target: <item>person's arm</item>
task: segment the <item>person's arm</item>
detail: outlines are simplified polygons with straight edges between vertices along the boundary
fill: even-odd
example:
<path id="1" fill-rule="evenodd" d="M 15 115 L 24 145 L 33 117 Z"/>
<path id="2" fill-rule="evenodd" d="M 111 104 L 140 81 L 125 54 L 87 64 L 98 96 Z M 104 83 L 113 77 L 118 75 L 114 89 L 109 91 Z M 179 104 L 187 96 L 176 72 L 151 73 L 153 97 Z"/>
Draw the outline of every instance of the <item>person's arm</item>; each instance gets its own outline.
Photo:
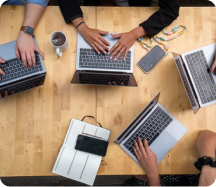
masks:
<path id="1" fill-rule="evenodd" d="M 159 5 L 160 9 L 149 17 L 147 20 L 140 24 L 140 26 L 142 26 L 145 31 L 147 36 L 150 38 L 157 34 L 158 33 L 166 27 L 170 25 L 179 15 L 179 7 L 180 9 L 179 1 L 177 0 L 159 0 Z"/>
<path id="2" fill-rule="evenodd" d="M 140 138 L 138 138 L 138 144 L 136 141 L 135 144 L 134 152 L 139 162 L 145 171 L 149 182 L 150 184 L 150 186 L 160 186 L 160 178 L 158 170 L 157 162 L 157 158 L 153 151 L 149 148 L 147 141 L 147 140 L 144 139 L 143 142 L 143 144 Z"/>
<path id="3" fill-rule="evenodd" d="M 94 49 L 97 53 L 100 53 L 100 51 L 104 53 L 105 53 L 105 50 L 109 51 L 108 45 L 110 44 L 100 35 L 105 35 L 109 32 L 105 31 L 103 31 L 96 29 L 89 28 L 86 23 L 81 23 L 84 22 L 83 15 L 83 13 L 77 1 L 78 0 L 58 0 L 59 6 L 63 16 L 66 23 L 71 23 L 76 27 L 78 31 L 83 37 Z"/>
<path id="4" fill-rule="evenodd" d="M 16 54 L 19 59 L 21 58 L 25 67 L 30 66 L 35 66 L 36 64 L 35 56 L 34 51 L 38 52 L 42 57 L 44 60 L 44 56 L 43 54 L 40 50 L 35 44 L 32 36 L 29 35 L 23 31 L 20 31 L 19 34 L 16 45 Z M 36 1 L 32 0 L 28 0 L 27 3 L 25 11 L 25 16 L 23 21 L 22 26 L 28 26 L 34 29 L 35 29 L 39 21 L 45 10 L 45 6 L 48 2 L 49 1 L 40 0 Z M 37 2 L 37 4 L 34 4 L 34 2 Z"/>
<path id="5" fill-rule="evenodd" d="M 200 157 L 206 156 L 215 158 L 216 156 L 216 133 L 208 130 L 201 131 L 197 139 L 197 148 Z M 201 174 L 199 180 L 199 186 L 209 186 L 213 184 L 215 182 L 216 178 L 216 168 L 209 165 L 204 165 L 203 167 L 202 165 Z"/>
<path id="6" fill-rule="evenodd" d="M 178 0 L 159 0 L 159 5 L 160 9 L 149 17 L 147 20 L 142 23 L 138 27 L 134 29 L 129 32 L 117 34 L 112 36 L 119 39 L 120 40 L 116 43 L 119 45 L 115 45 L 111 48 L 110 52 L 114 52 L 111 56 L 112 59 L 118 52 L 120 53 L 115 57 L 116 60 L 120 57 L 123 52 L 125 52 L 124 57 L 122 58 L 126 59 L 127 54 L 130 48 L 138 38 L 142 37 L 146 35 L 150 38 L 157 34 L 158 33 L 163 29 L 169 25 L 177 18 L 179 14 L 179 10 L 180 6 Z"/>
<path id="7" fill-rule="evenodd" d="M 4 95 L 2 97 L 2 95 L 0 92 L 0 98 L 2 98 L 4 96 L 7 96 L 8 95 L 8 91 L 4 91 Z M 0 68 L 0 74 L 4 76 L 5 76 L 5 72 Z M 5 63 L 5 62 L 0 56 L 0 63 Z M 14 94 L 14 91 L 11 91 L 11 94 Z M 0 80 L 1 82 L 1 77 Z"/>
<path id="8" fill-rule="evenodd" d="M 5 72 L 0 68 L 0 74 L 4 76 L 5 76 Z M 0 63 L 5 63 L 5 62 L 1 57 L 0 59 Z M 0 79 L 1 81 L 1 77 Z"/>
<path id="9" fill-rule="evenodd" d="M 215 53 L 215 58 L 213 63 L 211 67 L 211 72 L 215 72 L 216 75 L 216 51 Z"/>

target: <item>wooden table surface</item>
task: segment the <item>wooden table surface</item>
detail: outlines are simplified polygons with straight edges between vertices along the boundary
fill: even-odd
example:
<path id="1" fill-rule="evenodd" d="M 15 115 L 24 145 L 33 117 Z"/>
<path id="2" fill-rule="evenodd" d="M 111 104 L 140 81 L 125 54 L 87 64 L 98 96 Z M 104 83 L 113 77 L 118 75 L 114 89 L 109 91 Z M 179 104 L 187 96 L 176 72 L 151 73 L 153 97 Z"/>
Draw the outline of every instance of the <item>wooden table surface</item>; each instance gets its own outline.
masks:
<path id="1" fill-rule="evenodd" d="M 71 85 L 70 81 L 75 70 L 75 63 L 77 36 L 77 32 L 73 26 L 65 23 L 58 7 L 47 7 L 46 11 L 36 29 L 35 34 L 41 50 L 44 52 L 47 75 L 44 85 L 0 100 L 0 177 L 9 176 L 44 176 L 53 175 L 51 171 L 66 134 L 71 118 L 81 119 L 85 115 L 93 115 L 106 128 L 112 129 L 107 155 L 103 160 L 107 163 L 100 166 L 98 174 L 110 175 L 131 174 L 143 174 L 144 170 L 140 167 L 113 141 L 144 107 L 158 91 L 161 91 L 159 102 L 188 129 L 187 133 L 180 141 L 166 156 L 159 165 L 159 173 L 164 174 L 193 174 L 198 172 L 193 165 L 194 161 L 199 157 L 196 148 L 196 139 L 200 131 L 204 129 L 216 130 L 216 104 L 203 108 L 194 116 L 171 54 L 165 58 L 148 74 L 144 74 L 135 63 L 147 52 L 136 41 L 135 45 L 134 66 L 134 74 L 138 84 L 138 88 Z M 181 23 L 188 26 L 187 32 L 175 40 L 169 42 L 171 52 L 181 53 L 216 42 L 216 8 L 180 8 L 180 16 L 166 30 L 170 30 Z M 110 7 L 83 7 L 84 18 L 89 27 L 116 32 L 126 32 L 134 28 L 159 8 L 132 8 Z M 24 15 L 24 6 L 2 6 L 0 10 L 0 44 L 16 40 Z M 49 41 L 51 33 L 58 30 L 63 31 L 67 36 L 70 48 L 58 59 Z"/>

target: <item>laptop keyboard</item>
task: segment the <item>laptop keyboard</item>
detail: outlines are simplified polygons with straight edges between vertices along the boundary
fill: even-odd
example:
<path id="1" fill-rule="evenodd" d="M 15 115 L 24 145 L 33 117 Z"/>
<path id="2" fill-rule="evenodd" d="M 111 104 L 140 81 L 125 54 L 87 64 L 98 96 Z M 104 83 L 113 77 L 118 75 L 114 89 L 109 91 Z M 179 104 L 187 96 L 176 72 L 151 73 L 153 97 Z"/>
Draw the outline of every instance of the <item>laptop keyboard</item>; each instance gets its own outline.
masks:
<path id="1" fill-rule="evenodd" d="M 138 140 L 138 136 L 142 141 L 145 138 L 147 140 L 149 147 L 151 144 L 162 132 L 171 122 L 173 119 L 158 106 L 154 111 L 143 123 L 140 127 L 140 128 L 136 130 L 130 138 L 129 140 L 124 143 L 124 145 L 135 157 L 134 148 L 134 142 Z"/>
<path id="2" fill-rule="evenodd" d="M 6 75 L 5 76 L 1 75 L 0 76 L 1 80 L 0 82 L 4 82 L 9 80 L 12 79 L 22 76 L 32 73 L 37 72 L 42 70 L 42 67 L 41 62 L 39 58 L 39 54 L 37 53 L 35 53 L 36 59 L 36 66 L 34 67 L 29 67 L 25 68 L 22 61 L 18 59 L 15 59 L 8 61 L 5 63 L 0 64 L 0 68 L 4 71 Z"/>
<path id="3" fill-rule="evenodd" d="M 180 60 L 179 59 L 175 59 L 176 63 L 177 66 L 182 79 L 184 85 L 190 101 L 192 106 L 192 107 L 196 106 L 196 104 L 192 94 L 192 92 L 187 81 L 187 79 L 185 73 L 183 71 L 182 67 L 180 63 Z"/>
<path id="4" fill-rule="evenodd" d="M 106 54 L 102 53 L 99 54 L 93 49 L 80 48 L 79 67 L 86 68 L 93 68 L 112 69 L 117 69 L 126 70 L 130 70 L 131 58 L 131 53 L 129 50 L 128 53 L 127 57 L 124 62 L 123 57 L 124 53 L 120 56 L 118 60 L 114 61 L 114 59 L 110 59 L 110 57 L 111 55 L 107 53 Z"/>
<path id="5" fill-rule="evenodd" d="M 111 83 L 113 84 L 114 81 L 117 85 L 127 85 L 125 86 L 129 85 L 129 76 L 113 75 L 114 76 L 110 75 L 94 74 L 81 74 L 80 72 L 79 77 L 79 82 L 83 84 L 96 84 L 109 85 L 109 83 Z"/>
<path id="6" fill-rule="evenodd" d="M 203 50 L 202 50 L 186 55 L 185 57 L 187 61 L 189 67 L 194 80 L 200 96 L 202 103 L 203 104 L 216 100 L 216 86 L 209 68 L 207 62 L 207 61 L 204 55 Z"/>

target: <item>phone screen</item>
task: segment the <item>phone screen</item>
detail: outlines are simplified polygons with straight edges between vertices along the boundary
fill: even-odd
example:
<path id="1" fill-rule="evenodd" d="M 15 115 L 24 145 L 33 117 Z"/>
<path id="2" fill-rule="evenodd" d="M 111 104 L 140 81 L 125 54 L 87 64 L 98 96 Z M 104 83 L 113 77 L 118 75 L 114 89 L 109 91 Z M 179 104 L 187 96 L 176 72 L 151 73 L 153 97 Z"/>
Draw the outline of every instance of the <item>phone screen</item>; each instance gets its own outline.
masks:
<path id="1" fill-rule="evenodd" d="M 82 151 L 83 151 L 94 154 L 102 156 L 105 156 L 106 154 L 107 149 L 108 145 L 108 141 L 106 141 L 91 137 L 82 135 L 81 134 L 79 135 L 78 136 L 76 144 L 75 149 Z"/>
<path id="2" fill-rule="evenodd" d="M 166 53 L 163 49 L 162 50 L 160 46 L 156 45 L 136 64 L 146 73 L 147 73 L 162 59 L 166 54 Z"/>

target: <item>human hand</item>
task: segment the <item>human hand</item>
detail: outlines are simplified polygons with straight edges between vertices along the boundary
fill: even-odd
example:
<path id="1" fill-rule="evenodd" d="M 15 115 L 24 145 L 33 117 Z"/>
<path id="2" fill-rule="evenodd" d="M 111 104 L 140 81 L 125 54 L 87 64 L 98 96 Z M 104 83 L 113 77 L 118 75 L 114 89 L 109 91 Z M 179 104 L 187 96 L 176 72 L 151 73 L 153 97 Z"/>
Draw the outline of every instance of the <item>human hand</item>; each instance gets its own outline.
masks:
<path id="1" fill-rule="evenodd" d="M 210 70 L 212 71 L 210 72 L 214 72 L 214 69 L 216 72 L 216 51 L 215 54 L 215 58 Z"/>
<path id="2" fill-rule="evenodd" d="M 112 60 L 116 54 L 117 55 L 114 60 L 118 60 L 118 58 L 124 53 L 123 61 L 124 60 L 125 60 L 127 56 L 128 52 L 130 48 L 134 43 L 136 40 L 135 34 L 134 36 L 132 32 L 128 32 L 124 33 L 116 34 L 111 34 L 115 39 L 119 38 L 118 42 L 112 47 L 109 53 L 112 53 L 111 58 Z"/>
<path id="3" fill-rule="evenodd" d="M 108 82 L 108 85 L 120 85 L 124 86 L 124 82 L 122 80 L 122 82 L 118 84 L 116 81 L 111 81 L 113 82 Z"/>
<path id="4" fill-rule="evenodd" d="M 153 151 L 149 148 L 148 144 L 146 139 L 143 140 L 143 144 L 140 138 L 138 138 L 138 144 L 136 141 L 135 144 L 134 152 L 139 162 L 145 171 L 149 180 L 150 184 L 155 186 L 160 185 L 160 179 L 158 171 L 157 162 L 157 158 Z"/>
<path id="5" fill-rule="evenodd" d="M 130 48 L 135 42 L 137 39 L 141 37 L 146 35 L 147 34 L 143 27 L 140 26 L 134 29 L 129 32 L 122 33 L 118 34 L 113 34 L 111 35 L 115 38 L 119 38 L 119 40 L 111 49 L 109 53 L 112 53 L 111 58 L 111 59 L 114 58 L 115 55 L 117 55 L 114 60 L 118 60 L 118 59 L 125 51 L 124 55 L 123 60 L 125 60 L 127 56 L 128 52 Z"/>
<path id="6" fill-rule="evenodd" d="M 0 68 L 0 74 L 4 76 L 5 76 L 5 72 Z M 1 57 L 0 59 L 0 63 L 5 63 L 5 62 Z M 1 77 L 0 79 L 1 81 Z"/>
<path id="7" fill-rule="evenodd" d="M 105 35 L 108 34 L 108 31 L 104 31 L 97 29 L 93 29 L 89 28 L 86 24 L 82 24 L 79 28 L 78 26 L 78 30 L 83 37 L 90 46 L 96 51 L 99 55 L 101 50 L 102 53 L 105 53 L 110 50 L 108 46 L 111 44 L 105 40 L 101 35 Z"/>
<path id="8" fill-rule="evenodd" d="M 32 36 L 31 36 L 27 34 L 22 31 L 20 31 L 17 41 L 16 46 L 16 55 L 18 58 L 19 59 L 21 58 L 25 67 L 29 67 L 36 66 L 36 60 L 34 52 L 35 51 L 39 53 L 44 60 L 44 56 L 40 49 L 36 46 Z"/>
<path id="9" fill-rule="evenodd" d="M 0 98 L 8 96 L 8 91 L 4 91 L 4 95 L 2 96 L 1 92 L 0 94 Z M 15 93 L 14 91 L 11 91 L 11 95 Z"/>
<path id="10" fill-rule="evenodd" d="M 215 182 L 216 178 L 216 168 L 212 167 L 208 165 L 204 165 L 202 168 L 199 180 L 199 186 L 210 186 Z"/>

